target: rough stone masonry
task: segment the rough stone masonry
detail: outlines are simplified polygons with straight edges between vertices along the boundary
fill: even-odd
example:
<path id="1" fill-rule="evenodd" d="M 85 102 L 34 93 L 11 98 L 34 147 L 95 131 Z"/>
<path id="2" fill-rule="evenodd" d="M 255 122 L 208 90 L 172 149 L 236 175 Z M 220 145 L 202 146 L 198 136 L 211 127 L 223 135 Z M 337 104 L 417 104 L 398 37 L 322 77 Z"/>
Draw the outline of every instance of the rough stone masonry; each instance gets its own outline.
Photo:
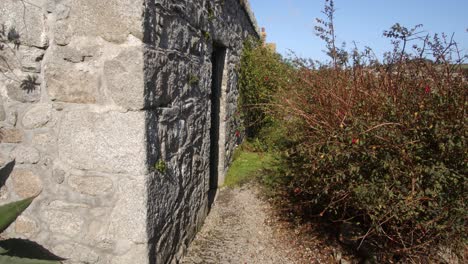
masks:
<path id="1" fill-rule="evenodd" d="M 236 143 L 236 130 L 240 124 L 235 114 L 237 110 L 237 69 L 244 40 L 249 36 L 259 37 L 255 20 L 246 1 L 228 0 L 0 0 L 0 22 L 5 30 L 18 32 L 20 45 L 9 44 L 0 51 L 0 170 L 1 174 L 0 204 L 39 194 L 33 203 L 2 236 L 26 238 L 37 242 L 58 256 L 69 259 L 65 263 L 171 263 L 179 260 L 207 216 L 216 187 L 220 184 Z"/>

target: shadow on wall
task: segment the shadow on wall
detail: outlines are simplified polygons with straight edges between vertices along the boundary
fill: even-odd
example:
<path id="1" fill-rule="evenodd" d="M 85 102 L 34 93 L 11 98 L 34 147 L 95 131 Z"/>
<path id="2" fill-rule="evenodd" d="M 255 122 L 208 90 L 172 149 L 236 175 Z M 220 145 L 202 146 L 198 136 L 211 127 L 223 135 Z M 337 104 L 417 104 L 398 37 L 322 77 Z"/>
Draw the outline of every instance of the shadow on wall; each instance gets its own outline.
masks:
<path id="1" fill-rule="evenodd" d="M 30 259 L 28 263 L 35 263 L 44 260 L 51 261 L 50 264 L 59 263 L 65 259 L 55 255 L 42 246 L 34 242 L 27 239 L 17 238 L 8 238 L 0 241 L 0 263 L 27 263 L 22 259 Z M 28 199 L 12 203 L 8 203 L 1 206 L 2 207 L 0 215 L 0 230 L 3 230 L 9 226 L 24 209 L 26 209 L 34 198 Z M 0 171 L 0 189 L 5 185 L 15 166 L 15 159 L 4 164 L 1 164 Z"/>
<path id="2" fill-rule="evenodd" d="M 34 74 L 35 75 L 28 75 L 23 79 L 21 79 L 13 73 L 13 68 L 8 64 L 8 60 L 0 52 L 0 63 L 1 61 L 0 73 L 9 80 L 20 84 L 20 88 L 28 93 L 28 94 L 34 92 L 40 84 L 38 82 L 38 76 Z M 7 30 L 4 24 L 0 26 L 0 51 L 6 51 L 14 53 L 20 48 L 21 44 L 21 36 L 18 32 L 15 27 L 11 27 Z"/>
<path id="3" fill-rule="evenodd" d="M 192 191 L 182 177 L 188 177 L 187 173 L 191 173 L 191 169 L 181 170 L 187 155 L 192 155 L 195 147 L 200 147 L 195 140 L 192 147 L 187 147 L 181 150 L 180 141 L 188 137 L 184 121 L 193 109 L 188 109 L 181 107 L 182 102 L 181 91 L 177 89 L 186 73 L 184 62 L 190 61 L 177 52 L 166 50 L 170 35 L 163 28 L 163 18 L 158 16 L 162 7 L 155 4 L 155 0 L 147 0 L 144 15 L 144 69 L 145 87 L 144 91 L 146 118 L 146 134 L 147 142 L 146 150 L 148 171 L 150 172 L 147 181 L 147 223 L 149 264 L 168 263 L 177 252 L 184 237 L 185 227 L 188 223 L 184 220 L 189 213 L 188 209 L 183 207 L 184 201 L 191 198 L 187 193 Z"/>
<path id="4" fill-rule="evenodd" d="M 231 90 L 229 94 L 222 89 L 224 72 L 224 65 L 227 60 L 234 63 L 239 55 L 244 37 L 257 32 L 248 14 L 238 11 L 244 8 L 237 0 L 213 1 L 164 1 L 146 0 L 143 16 L 144 70 L 145 86 L 144 90 L 146 121 L 146 164 L 150 172 L 147 181 L 147 228 L 149 253 L 149 263 L 169 263 L 178 259 L 199 230 L 215 199 L 219 181 L 222 176 L 218 173 L 224 171 L 225 149 L 225 134 L 234 132 L 225 130 L 230 125 L 224 115 L 235 111 L 236 90 Z M 226 104 L 221 104 L 221 98 Z"/>
<path id="5" fill-rule="evenodd" d="M 211 55 L 211 64 L 212 68 L 211 73 L 211 94 L 210 99 L 211 107 L 210 143 L 209 172 L 210 170 L 209 179 L 208 206 L 208 210 L 210 211 L 215 199 L 219 183 L 219 174 L 220 170 L 219 166 L 220 158 L 220 146 L 219 142 L 220 136 L 220 124 L 221 92 L 222 82 L 226 52 L 226 47 L 217 43 L 213 43 L 213 51 Z"/>

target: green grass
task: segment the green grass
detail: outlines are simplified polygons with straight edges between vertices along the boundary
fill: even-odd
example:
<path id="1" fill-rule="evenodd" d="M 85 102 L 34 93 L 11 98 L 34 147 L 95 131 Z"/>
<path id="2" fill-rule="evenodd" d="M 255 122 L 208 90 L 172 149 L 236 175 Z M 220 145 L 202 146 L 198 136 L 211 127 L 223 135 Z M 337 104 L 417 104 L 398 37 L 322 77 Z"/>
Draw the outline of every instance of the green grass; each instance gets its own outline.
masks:
<path id="1" fill-rule="evenodd" d="M 236 152 L 234 160 L 227 173 L 224 185 L 228 187 L 232 187 L 239 186 L 251 180 L 262 173 L 263 170 L 271 167 L 273 162 L 273 156 L 267 153 L 253 152 L 239 148 Z"/>

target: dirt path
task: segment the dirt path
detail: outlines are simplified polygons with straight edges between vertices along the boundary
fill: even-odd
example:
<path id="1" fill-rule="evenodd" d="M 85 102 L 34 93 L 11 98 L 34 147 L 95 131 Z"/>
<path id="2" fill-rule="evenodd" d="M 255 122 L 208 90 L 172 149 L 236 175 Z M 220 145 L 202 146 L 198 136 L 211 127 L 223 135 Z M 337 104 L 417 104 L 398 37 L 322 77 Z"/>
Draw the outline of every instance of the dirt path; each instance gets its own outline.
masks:
<path id="1" fill-rule="evenodd" d="M 287 247 L 278 241 L 271 226 L 268 223 L 268 213 L 270 209 L 266 203 L 258 198 L 257 192 L 253 186 L 233 189 L 221 189 L 210 213 L 203 227 L 190 247 L 187 255 L 182 263 L 186 264 L 193 263 L 248 263 L 275 264 L 280 263 L 285 264 L 298 262 L 290 259 L 291 255 Z"/>

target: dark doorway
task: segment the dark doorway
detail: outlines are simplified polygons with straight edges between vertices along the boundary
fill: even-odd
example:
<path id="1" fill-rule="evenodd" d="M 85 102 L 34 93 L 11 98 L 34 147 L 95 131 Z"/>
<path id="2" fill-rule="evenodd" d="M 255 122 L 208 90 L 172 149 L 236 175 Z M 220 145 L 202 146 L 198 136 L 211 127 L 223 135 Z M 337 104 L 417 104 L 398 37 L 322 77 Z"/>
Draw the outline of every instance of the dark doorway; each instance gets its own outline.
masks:
<path id="1" fill-rule="evenodd" d="M 220 114 L 220 106 L 221 90 L 224 67 L 226 52 L 226 48 L 222 46 L 214 44 L 213 47 L 213 51 L 211 60 L 212 64 L 212 76 L 211 99 L 211 119 L 210 142 L 210 176 L 209 181 L 210 189 L 208 194 L 209 204 L 209 209 L 214 201 L 214 200 L 218 186 L 219 145 Z"/>

